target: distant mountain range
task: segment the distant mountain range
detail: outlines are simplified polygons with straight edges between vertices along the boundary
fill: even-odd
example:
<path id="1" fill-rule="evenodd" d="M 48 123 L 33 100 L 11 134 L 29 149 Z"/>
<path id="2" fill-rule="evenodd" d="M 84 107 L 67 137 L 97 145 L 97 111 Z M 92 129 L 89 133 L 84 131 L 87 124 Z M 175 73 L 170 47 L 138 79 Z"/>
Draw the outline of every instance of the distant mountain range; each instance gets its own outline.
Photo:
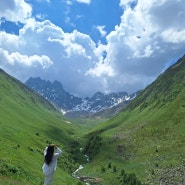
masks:
<path id="1" fill-rule="evenodd" d="M 75 117 L 91 115 L 106 109 L 109 109 L 113 107 L 123 107 L 127 104 L 134 98 L 138 95 L 139 91 L 130 95 L 126 92 L 122 92 L 107 94 L 106 95 L 100 92 L 95 93 L 91 98 L 88 97 L 84 98 L 80 98 L 70 94 L 69 92 L 65 91 L 62 85 L 59 81 L 56 81 L 52 82 L 44 80 L 39 77 L 34 78 L 30 77 L 25 83 L 25 85 L 26 85 L 35 91 L 40 94 L 49 101 L 59 108 L 60 108 L 63 113 L 71 117 Z"/>

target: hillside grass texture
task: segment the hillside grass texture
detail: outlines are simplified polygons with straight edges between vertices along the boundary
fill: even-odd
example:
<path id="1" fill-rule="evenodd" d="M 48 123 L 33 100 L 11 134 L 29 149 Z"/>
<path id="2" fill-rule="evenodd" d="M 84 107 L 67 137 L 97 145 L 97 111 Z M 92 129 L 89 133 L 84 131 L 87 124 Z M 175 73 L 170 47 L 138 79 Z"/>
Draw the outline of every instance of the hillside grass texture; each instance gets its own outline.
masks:
<path id="1" fill-rule="evenodd" d="M 97 141 L 90 147 L 94 148 L 98 144 L 98 152 L 96 153 L 91 152 L 92 160 L 85 168 L 80 171 L 81 175 L 85 175 L 95 177 L 102 179 L 102 184 L 119 184 L 117 180 L 123 177 L 120 175 L 122 170 L 129 174 L 133 172 L 140 181 L 146 184 L 160 184 L 160 182 L 166 183 L 180 183 L 180 181 L 185 179 L 183 170 L 185 163 L 185 155 L 184 157 L 185 149 L 185 115 L 184 108 L 178 102 L 170 105 L 170 110 L 164 107 L 163 109 L 151 111 L 146 109 L 145 111 L 141 112 L 137 109 L 131 112 L 127 111 L 107 122 L 99 128 L 93 131 L 94 138 L 98 137 L 101 138 L 100 145 Z M 112 169 L 107 167 L 111 163 Z M 89 134 L 89 141 L 92 137 Z M 128 114 L 133 115 L 128 117 Z M 101 171 L 103 167 L 105 170 Z M 114 169 L 115 166 L 116 172 Z"/>
<path id="2" fill-rule="evenodd" d="M 78 161 L 85 160 L 80 152 L 72 154 L 72 151 L 79 150 L 80 146 L 79 142 L 75 138 L 74 133 L 77 133 L 83 130 L 80 125 L 74 124 L 63 117 L 61 113 L 59 112 L 50 104 L 40 96 L 27 88 L 17 80 L 9 76 L 3 72 L 0 72 L 0 141 L 1 145 L 0 150 L 0 184 L 8 185 L 9 184 L 31 184 L 31 185 L 43 183 L 42 165 L 44 160 L 43 155 L 43 151 L 46 146 L 51 143 L 55 143 L 63 149 L 63 154 L 59 161 L 53 184 L 77 184 L 79 181 L 71 176 L 71 174 L 79 165 Z"/>

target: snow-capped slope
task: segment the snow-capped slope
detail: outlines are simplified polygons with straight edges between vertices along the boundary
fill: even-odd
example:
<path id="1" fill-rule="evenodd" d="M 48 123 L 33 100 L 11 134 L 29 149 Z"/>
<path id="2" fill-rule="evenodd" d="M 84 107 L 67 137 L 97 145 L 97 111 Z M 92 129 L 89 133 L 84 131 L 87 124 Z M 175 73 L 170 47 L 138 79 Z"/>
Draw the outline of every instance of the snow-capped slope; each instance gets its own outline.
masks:
<path id="1" fill-rule="evenodd" d="M 60 108 L 63 113 L 69 112 L 71 111 L 92 113 L 96 113 L 105 109 L 107 109 L 116 106 L 121 103 L 127 104 L 127 103 L 137 95 L 137 93 L 131 94 L 133 95 L 129 95 L 125 92 L 122 92 L 107 94 L 106 95 L 100 92 L 95 93 L 91 98 L 87 97 L 88 98 L 80 98 L 73 95 L 72 95 L 64 90 L 62 85 L 59 81 L 49 82 L 51 81 L 42 80 L 42 79 L 38 77 L 36 78 L 32 78 L 28 79 L 25 83 L 26 85 L 40 94 L 55 105 Z"/>

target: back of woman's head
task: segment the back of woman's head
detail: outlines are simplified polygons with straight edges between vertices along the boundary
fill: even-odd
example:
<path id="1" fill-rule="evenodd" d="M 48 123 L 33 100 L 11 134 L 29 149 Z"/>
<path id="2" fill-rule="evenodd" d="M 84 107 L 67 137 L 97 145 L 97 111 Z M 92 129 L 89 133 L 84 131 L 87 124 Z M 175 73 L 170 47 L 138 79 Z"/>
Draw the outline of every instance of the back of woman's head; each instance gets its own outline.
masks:
<path id="1" fill-rule="evenodd" d="M 49 145 L 46 152 L 45 159 L 45 163 L 49 165 L 52 160 L 52 159 L 54 152 L 54 146 L 53 145 Z"/>

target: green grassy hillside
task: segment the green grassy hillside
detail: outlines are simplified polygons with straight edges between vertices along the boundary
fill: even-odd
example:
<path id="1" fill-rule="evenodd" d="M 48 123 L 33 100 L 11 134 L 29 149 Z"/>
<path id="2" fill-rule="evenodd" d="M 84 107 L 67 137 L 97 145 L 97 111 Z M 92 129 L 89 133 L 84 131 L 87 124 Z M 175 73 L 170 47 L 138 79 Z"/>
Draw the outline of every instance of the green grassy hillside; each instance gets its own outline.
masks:
<path id="1" fill-rule="evenodd" d="M 43 176 L 41 168 L 43 163 L 43 149 L 50 143 L 55 143 L 63 149 L 63 154 L 59 161 L 58 168 L 55 175 L 54 182 L 57 185 L 64 184 L 68 185 L 77 184 L 79 181 L 71 177 L 71 173 L 77 168 L 81 159 L 81 154 L 74 151 L 80 148 L 78 141 L 76 141 L 74 134 L 81 130 L 81 126 L 68 121 L 49 103 L 43 98 L 26 87 L 21 83 L 4 72 L 5 71 L 0 70 L 0 144 L 1 142 L 0 151 L 0 184 L 5 185 L 21 184 L 28 185 L 41 184 L 43 181 Z"/>
<path id="2" fill-rule="evenodd" d="M 185 178 L 184 172 L 185 168 L 185 87 L 185 57 L 183 57 L 174 65 L 157 78 L 155 82 L 150 85 L 126 107 L 124 111 L 112 119 L 93 128 L 89 134 L 86 137 L 88 141 L 85 148 L 91 159 L 88 165 L 82 170 L 80 172 L 82 176 L 97 177 L 101 183 L 106 185 L 113 184 L 142 184 L 149 184 L 153 185 L 164 184 L 185 184 Z"/>

